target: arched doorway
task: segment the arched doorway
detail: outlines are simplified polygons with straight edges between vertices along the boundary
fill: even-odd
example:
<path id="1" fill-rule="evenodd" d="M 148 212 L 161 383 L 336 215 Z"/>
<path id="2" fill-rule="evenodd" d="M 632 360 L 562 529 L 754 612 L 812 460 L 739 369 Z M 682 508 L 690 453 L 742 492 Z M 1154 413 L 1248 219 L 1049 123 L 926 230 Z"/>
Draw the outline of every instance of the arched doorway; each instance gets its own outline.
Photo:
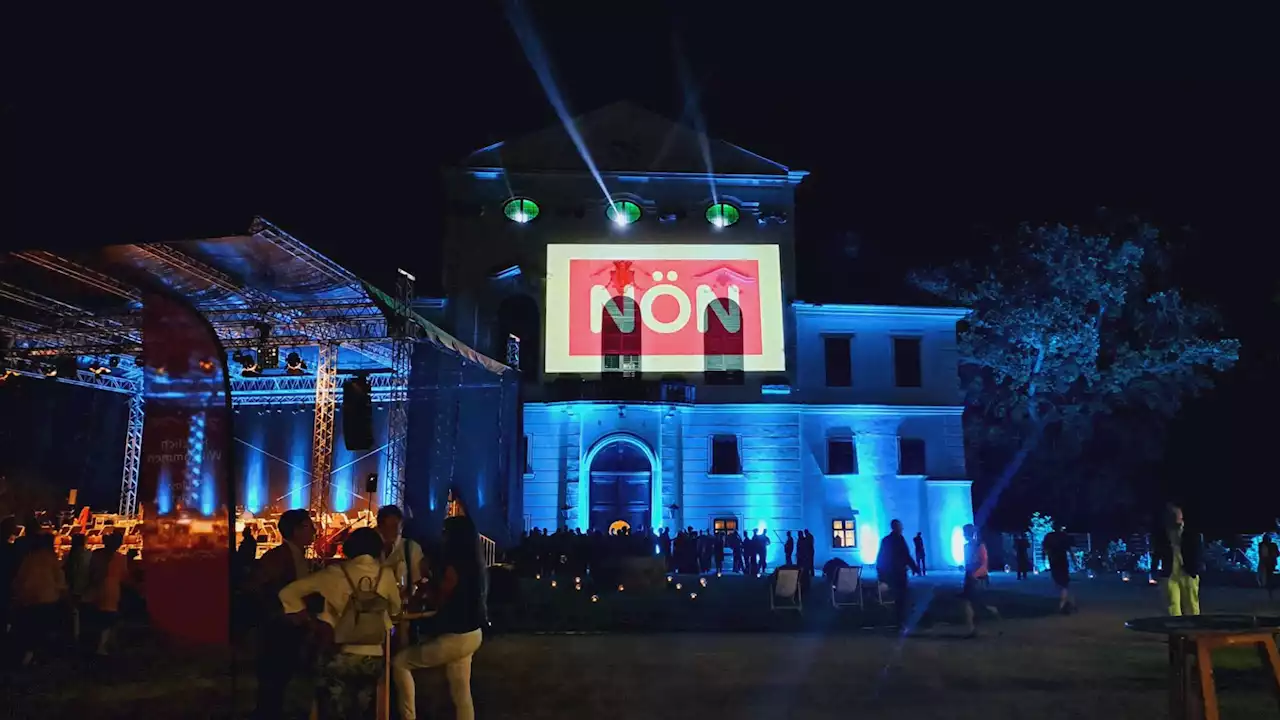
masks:
<path id="1" fill-rule="evenodd" d="M 639 439 L 629 435 L 619 434 L 602 439 L 589 453 L 586 462 L 590 478 L 588 530 L 610 533 L 620 521 L 635 532 L 652 526 L 653 500 L 653 489 L 656 485 L 655 471 L 656 462 L 652 451 Z"/>

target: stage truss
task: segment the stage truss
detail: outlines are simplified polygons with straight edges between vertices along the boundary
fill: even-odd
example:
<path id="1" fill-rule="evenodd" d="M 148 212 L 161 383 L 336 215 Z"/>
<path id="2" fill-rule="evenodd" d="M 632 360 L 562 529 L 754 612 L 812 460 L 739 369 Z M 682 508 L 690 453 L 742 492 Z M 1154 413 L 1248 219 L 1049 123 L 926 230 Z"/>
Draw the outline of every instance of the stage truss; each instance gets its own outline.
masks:
<path id="1" fill-rule="evenodd" d="M 121 485 L 120 514 L 135 517 L 144 411 L 141 374 L 134 361 L 141 355 L 141 291 L 118 278 L 142 271 L 187 297 L 210 322 L 227 351 L 314 348 L 316 363 L 301 375 L 267 370 L 241 375 L 236 364 L 229 361 L 232 406 L 297 404 L 314 405 L 311 508 L 323 512 L 328 510 L 336 404 L 340 402 L 342 380 L 357 374 L 368 378 L 375 403 L 390 403 L 383 503 L 399 502 L 403 496 L 409 375 L 413 344 L 422 339 L 500 375 L 508 368 L 468 348 L 412 312 L 413 276 L 401 271 L 394 299 L 323 255 L 259 217 L 246 235 L 203 241 L 117 246 L 87 261 L 41 251 L 12 253 L 6 265 L 40 269 L 17 279 L 0 272 L 0 374 L 50 379 L 129 395 L 129 418 Z M 296 287 L 260 287 L 250 278 L 294 277 Z M 59 377 L 51 369 L 73 357 L 80 368 L 73 377 Z M 339 352 L 345 350 L 359 354 L 359 368 L 341 368 Z M 71 297 L 54 297 L 58 283 L 48 275 L 59 276 Z"/>

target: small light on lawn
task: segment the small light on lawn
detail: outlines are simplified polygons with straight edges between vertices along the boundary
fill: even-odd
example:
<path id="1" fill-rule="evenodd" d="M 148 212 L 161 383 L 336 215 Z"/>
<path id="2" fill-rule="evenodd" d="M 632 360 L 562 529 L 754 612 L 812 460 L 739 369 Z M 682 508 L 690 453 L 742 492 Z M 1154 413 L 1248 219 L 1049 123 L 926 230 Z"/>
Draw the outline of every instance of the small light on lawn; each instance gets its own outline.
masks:
<path id="1" fill-rule="evenodd" d="M 575 577 L 575 580 L 574 580 L 576 584 L 581 583 L 581 577 Z"/>
<path id="2" fill-rule="evenodd" d="M 676 583 L 675 587 L 677 591 L 678 590 L 682 590 L 682 583 Z"/>
<path id="3" fill-rule="evenodd" d="M 1149 578 L 1149 585 L 1157 585 L 1158 581 L 1157 580 L 1153 578 Z"/>
<path id="4" fill-rule="evenodd" d="M 553 589 L 554 588 L 557 586 L 557 582 L 553 579 L 554 580 L 551 580 L 550 585 Z"/>
<path id="5" fill-rule="evenodd" d="M 591 602 L 595 603 L 599 601 L 599 599 L 598 595 L 592 595 L 591 598 Z"/>
<path id="6" fill-rule="evenodd" d="M 690 599 L 692 600 L 696 600 L 698 596 L 699 595 L 695 592 L 691 592 L 690 595 Z"/>
<path id="7" fill-rule="evenodd" d="M 1130 581 L 1130 577 L 1128 572 L 1122 572 L 1121 575 L 1121 580 L 1124 582 L 1128 582 Z"/>
<path id="8" fill-rule="evenodd" d="M 616 589 L 620 592 L 624 591 L 624 589 L 625 589 L 623 584 L 619 584 Z"/>
<path id="9" fill-rule="evenodd" d="M 704 577 L 700 578 L 699 582 L 701 586 L 705 588 L 707 585 L 708 580 Z"/>
<path id="10" fill-rule="evenodd" d="M 717 579 L 718 578 L 722 577 L 722 572 L 719 572 L 718 570 L 716 577 L 717 575 Z"/>
<path id="11" fill-rule="evenodd" d="M 581 591 L 582 587 L 581 584 L 579 584 L 575 583 L 575 590 L 577 591 Z"/>
<path id="12" fill-rule="evenodd" d="M 666 577 L 666 581 L 669 583 L 671 583 L 673 581 L 673 577 L 669 575 Z"/>
<path id="13" fill-rule="evenodd" d="M 541 580 L 541 575 L 540 573 L 535 576 L 536 581 L 537 580 Z"/>

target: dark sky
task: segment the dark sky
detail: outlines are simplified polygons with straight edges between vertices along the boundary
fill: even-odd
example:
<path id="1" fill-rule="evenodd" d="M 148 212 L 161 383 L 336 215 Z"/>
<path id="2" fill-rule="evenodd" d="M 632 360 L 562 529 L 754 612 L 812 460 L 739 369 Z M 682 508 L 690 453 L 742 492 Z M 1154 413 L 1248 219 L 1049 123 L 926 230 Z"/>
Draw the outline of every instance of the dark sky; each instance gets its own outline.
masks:
<path id="1" fill-rule="evenodd" d="M 957 258 L 979 247 L 975 228 L 1009 228 L 1020 220 L 1088 221 L 1097 205 L 1141 213 L 1168 227 L 1195 225 L 1202 238 L 1190 286 L 1223 306 L 1251 361 L 1241 373 L 1242 397 L 1280 399 L 1274 379 L 1276 316 L 1265 303 L 1277 287 L 1271 263 L 1275 226 L 1257 222 L 1276 198 L 1275 49 L 1261 34 L 1265 21 L 1249 17 L 937 15 L 921 9 L 911 18 L 838 13 L 831 2 L 804 13 L 790 9 L 809 3 L 538 3 L 530 9 L 570 109 L 581 113 L 624 98 L 677 118 L 687 110 L 674 50 L 678 44 L 701 93 L 699 107 L 710 133 L 813 175 L 802 185 L 796 223 L 802 266 L 801 297 L 892 301 L 905 268 Z M 412 17 L 368 14 L 210 19 L 165 28 L 118 19 L 29 46 L 19 80 L 1 99 L 6 206 L 0 237 L 5 246 L 85 246 L 237 233 L 258 213 L 375 281 L 402 265 L 430 279 L 442 223 L 438 171 L 478 146 L 555 123 L 555 117 L 498 3 L 475 2 Z M 1258 404 L 1239 399 L 1207 414 L 1238 417 L 1229 434 L 1215 421 L 1217 443 L 1231 443 L 1228 466 L 1206 462 L 1203 472 L 1228 474 L 1248 493 L 1241 476 L 1264 469 Z M 844 251 L 848 232 L 861 237 L 856 257 Z"/>

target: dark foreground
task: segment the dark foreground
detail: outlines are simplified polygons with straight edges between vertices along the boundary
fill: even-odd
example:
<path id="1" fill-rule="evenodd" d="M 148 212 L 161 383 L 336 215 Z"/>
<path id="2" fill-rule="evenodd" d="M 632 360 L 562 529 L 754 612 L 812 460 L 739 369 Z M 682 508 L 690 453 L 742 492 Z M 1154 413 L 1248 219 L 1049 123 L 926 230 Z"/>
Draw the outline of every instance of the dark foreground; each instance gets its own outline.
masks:
<path id="1" fill-rule="evenodd" d="M 926 629 L 902 643 L 889 631 L 870 629 L 846 614 L 838 617 L 815 601 L 804 620 L 778 617 L 770 627 L 749 606 L 768 599 L 740 588 L 746 608 L 736 616 L 749 625 L 719 632 L 693 632 L 667 626 L 669 610 L 652 613 L 656 631 L 571 634 L 505 634 L 489 637 L 476 658 L 473 687 L 480 718 L 769 718 L 928 717 L 951 718 L 1159 718 L 1167 716 L 1163 640 L 1123 630 L 1125 618 L 1159 613 L 1159 597 L 1148 588 L 1111 581 L 1081 582 L 1078 593 L 1084 612 L 1068 618 L 1051 614 L 1050 590 L 1040 579 L 1025 584 L 999 581 L 992 595 L 1007 619 L 986 624 L 979 639 L 961 640 L 946 605 L 950 590 L 940 589 Z M 101 679 L 91 680 L 66 662 L 20 678 L 6 690 L 7 717 L 184 718 L 227 717 L 232 690 L 223 673 L 227 658 L 167 656 L 152 643 L 143 642 L 99 670 Z M 1253 653 L 1218 657 L 1218 685 L 1224 717 L 1266 717 L 1277 710 Z M 1205 588 L 1203 603 L 1205 612 L 1280 612 L 1258 594 L 1241 590 Z M 239 673 L 235 693 L 244 711 L 252 692 L 252 676 Z M 600 624 L 601 600 L 590 612 L 577 607 L 580 619 Z"/>

